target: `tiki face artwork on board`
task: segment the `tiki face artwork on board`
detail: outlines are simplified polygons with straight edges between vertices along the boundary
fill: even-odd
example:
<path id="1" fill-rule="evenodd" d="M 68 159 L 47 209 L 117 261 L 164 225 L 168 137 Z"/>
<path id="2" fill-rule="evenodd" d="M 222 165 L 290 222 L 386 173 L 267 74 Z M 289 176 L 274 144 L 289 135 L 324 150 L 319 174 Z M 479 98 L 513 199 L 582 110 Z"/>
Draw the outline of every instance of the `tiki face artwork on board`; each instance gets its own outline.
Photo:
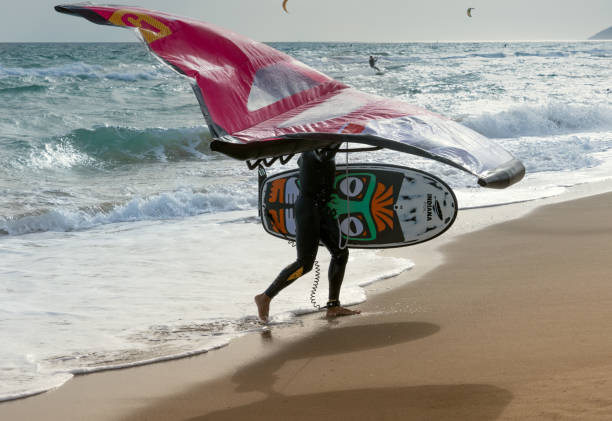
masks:
<path id="1" fill-rule="evenodd" d="M 334 185 L 335 191 L 328 205 L 337 217 L 342 235 L 346 238 L 350 238 L 360 241 L 374 241 L 379 234 L 388 229 L 392 231 L 395 223 L 393 209 L 394 199 L 393 192 L 394 186 L 377 182 L 376 174 L 363 172 L 364 173 L 339 173 L 336 177 Z"/>
<path id="2" fill-rule="evenodd" d="M 415 244 L 434 238 L 444 232 L 454 221 L 457 211 L 456 199 L 450 188 L 437 178 L 421 171 L 395 166 L 379 164 L 355 164 L 347 168 L 338 167 L 334 183 L 334 190 L 327 205 L 338 222 L 342 238 L 353 248 L 380 248 L 397 247 Z M 290 171 L 269 177 L 262 184 L 262 222 L 267 232 L 280 238 L 293 239 L 296 233 L 294 204 L 299 194 L 299 184 L 297 171 Z"/>

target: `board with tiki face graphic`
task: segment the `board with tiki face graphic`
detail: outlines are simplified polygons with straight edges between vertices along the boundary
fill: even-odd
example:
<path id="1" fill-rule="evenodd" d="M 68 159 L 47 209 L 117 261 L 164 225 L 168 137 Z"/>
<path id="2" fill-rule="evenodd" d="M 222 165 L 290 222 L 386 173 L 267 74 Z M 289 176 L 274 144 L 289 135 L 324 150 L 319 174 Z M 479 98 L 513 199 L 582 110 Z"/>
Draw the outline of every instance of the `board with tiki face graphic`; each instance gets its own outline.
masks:
<path id="1" fill-rule="evenodd" d="M 454 222 L 458 209 L 456 197 L 450 187 L 437 177 L 422 171 L 399 166 L 379 164 L 350 164 L 349 167 L 338 165 L 334 182 L 334 190 L 327 205 L 337 219 L 343 242 L 348 241 L 349 248 L 387 248 L 414 245 L 434 238 L 445 232 Z M 279 238 L 294 240 L 296 229 L 295 225 L 294 204 L 299 194 L 299 171 L 295 169 L 266 177 L 260 177 L 260 215 L 265 231 Z"/>

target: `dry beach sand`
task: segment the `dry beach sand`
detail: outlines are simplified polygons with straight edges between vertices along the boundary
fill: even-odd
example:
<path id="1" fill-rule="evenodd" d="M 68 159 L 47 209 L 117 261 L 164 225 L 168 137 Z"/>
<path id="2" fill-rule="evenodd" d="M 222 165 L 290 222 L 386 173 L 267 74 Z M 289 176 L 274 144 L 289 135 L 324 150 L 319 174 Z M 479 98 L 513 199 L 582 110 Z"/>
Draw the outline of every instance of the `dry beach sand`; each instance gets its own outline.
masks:
<path id="1" fill-rule="evenodd" d="M 400 286 L 370 297 L 361 307 L 365 314 L 327 322 L 318 314 L 301 318 L 301 324 L 240 338 L 222 350 L 187 359 L 75 378 L 60 389 L 31 398 L 0 404 L 0 420 L 320 420 L 339 419 L 372 420 L 612 420 L 612 193 L 543 206 L 526 216 L 453 238 L 442 246 L 443 263 L 429 272 L 423 260 L 440 260 L 433 243 L 389 252 L 414 259 L 417 266 L 391 282 Z M 488 210 L 461 211 L 457 225 L 472 218 L 488 218 Z"/>

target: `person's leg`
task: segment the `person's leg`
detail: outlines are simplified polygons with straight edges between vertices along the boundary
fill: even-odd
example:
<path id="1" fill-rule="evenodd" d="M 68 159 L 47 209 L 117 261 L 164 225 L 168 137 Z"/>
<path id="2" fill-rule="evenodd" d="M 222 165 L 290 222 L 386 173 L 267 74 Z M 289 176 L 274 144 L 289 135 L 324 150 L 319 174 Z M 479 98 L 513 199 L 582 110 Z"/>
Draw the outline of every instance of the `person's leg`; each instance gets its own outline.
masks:
<path id="1" fill-rule="evenodd" d="M 282 290 L 291 284 L 298 278 L 309 272 L 312 268 L 317 254 L 319 238 L 318 239 L 319 222 L 318 210 L 310 200 L 299 198 L 296 203 L 295 207 L 296 217 L 296 237 L 297 259 L 292 263 L 283 269 L 277 277 L 270 285 L 263 294 L 260 294 L 255 297 L 255 302 L 258 308 L 258 315 L 262 321 L 267 321 L 270 301 Z"/>
<path id="2" fill-rule="evenodd" d="M 328 272 L 329 290 L 328 298 L 330 302 L 339 302 L 340 291 L 344 277 L 345 270 L 349 255 L 348 248 L 340 249 L 336 243 L 336 247 L 328 248 L 331 255 L 331 259 Z"/>
<path id="3" fill-rule="evenodd" d="M 320 230 L 320 236 L 321 240 L 331 254 L 331 259 L 328 272 L 329 288 L 327 316 L 332 317 L 343 315 L 359 314 L 361 312 L 350 310 L 340 306 L 340 292 L 344 277 L 346 265 L 348 261 L 349 251 L 347 247 L 341 248 L 340 246 L 344 239 L 341 240 L 339 228 L 337 220 L 328 213 L 322 219 Z"/>

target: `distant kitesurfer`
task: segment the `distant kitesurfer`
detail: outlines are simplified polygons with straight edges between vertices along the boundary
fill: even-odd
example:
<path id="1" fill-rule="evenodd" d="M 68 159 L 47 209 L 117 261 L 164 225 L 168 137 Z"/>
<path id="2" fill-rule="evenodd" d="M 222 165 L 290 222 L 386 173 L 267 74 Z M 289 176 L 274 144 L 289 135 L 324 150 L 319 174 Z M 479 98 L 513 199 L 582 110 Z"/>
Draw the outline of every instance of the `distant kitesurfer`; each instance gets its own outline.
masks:
<path id="1" fill-rule="evenodd" d="M 336 169 L 335 160 L 336 150 L 325 149 L 320 151 L 309 151 L 303 153 L 298 161 L 299 169 L 299 182 L 300 192 L 295 204 L 294 209 L 296 220 L 296 239 L 297 257 L 296 261 L 284 268 L 263 294 L 256 295 L 254 299 L 258 309 L 259 318 L 266 323 L 268 319 L 270 302 L 280 291 L 311 270 L 315 261 L 319 245 L 319 241 L 323 243 L 331 254 L 331 260 L 328 272 L 329 286 L 329 299 L 327 303 L 327 317 L 347 316 L 361 313 L 341 306 L 339 301 L 340 291 L 349 254 L 348 249 L 340 246 L 340 232 L 338 223 L 327 204 L 331 196 Z"/>
<path id="2" fill-rule="evenodd" d="M 371 54 L 369 58 L 369 63 L 370 67 L 380 72 L 381 70 L 375 65 L 378 60 L 379 59 L 373 56 Z"/>

